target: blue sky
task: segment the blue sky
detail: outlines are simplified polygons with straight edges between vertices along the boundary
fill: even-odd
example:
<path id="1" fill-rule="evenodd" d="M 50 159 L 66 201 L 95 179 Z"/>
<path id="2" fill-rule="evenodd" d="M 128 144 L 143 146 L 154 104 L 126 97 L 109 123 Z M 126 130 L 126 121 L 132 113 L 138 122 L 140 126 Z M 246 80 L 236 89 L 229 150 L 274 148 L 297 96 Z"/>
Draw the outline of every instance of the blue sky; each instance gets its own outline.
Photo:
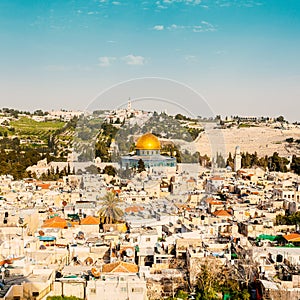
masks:
<path id="1" fill-rule="evenodd" d="M 299 82 L 300 78 L 300 0 L 170 0 L 148 1 L 121 0 L 117 1 L 106 0 L 54 0 L 50 1 L 36 0 L 0 0 L 0 36 L 1 44 L 0 69 L 1 85 L 0 94 L 2 107 L 6 106 L 28 110 L 60 108 L 85 109 L 90 101 L 102 91 L 119 82 L 142 77 L 160 77 L 173 79 L 188 85 L 203 95 L 215 113 L 225 115 L 284 115 L 292 121 L 299 120 L 297 111 L 300 94 Z M 120 95 L 113 100 L 107 101 L 102 97 L 98 105 L 107 108 L 113 108 L 129 97 L 136 97 L 133 89 L 129 94 Z M 186 99 L 181 105 L 185 105 L 197 115 L 201 115 L 201 105 L 195 100 Z"/>

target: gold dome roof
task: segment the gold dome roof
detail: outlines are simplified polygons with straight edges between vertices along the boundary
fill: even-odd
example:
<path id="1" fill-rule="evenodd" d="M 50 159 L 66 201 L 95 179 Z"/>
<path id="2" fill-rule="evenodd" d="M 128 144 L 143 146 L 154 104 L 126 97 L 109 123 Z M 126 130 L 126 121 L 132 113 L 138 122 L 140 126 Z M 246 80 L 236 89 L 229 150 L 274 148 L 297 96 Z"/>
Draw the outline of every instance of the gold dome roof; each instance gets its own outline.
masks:
<path id="1" fill-rule="evenodd" d="M 139 138 L 136 144 L 136 149 L 141 150 L 160 150 L 161 146 L 160 147 L 160 143 L 157 137 L 151 133 L 146 133 Z"/>

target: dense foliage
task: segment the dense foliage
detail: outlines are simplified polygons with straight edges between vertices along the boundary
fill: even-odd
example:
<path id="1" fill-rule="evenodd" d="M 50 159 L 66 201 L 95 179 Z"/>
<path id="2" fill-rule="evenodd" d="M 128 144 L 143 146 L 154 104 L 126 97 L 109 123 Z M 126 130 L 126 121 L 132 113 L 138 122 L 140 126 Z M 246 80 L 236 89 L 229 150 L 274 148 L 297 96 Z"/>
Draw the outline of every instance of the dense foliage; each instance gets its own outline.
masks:
<path id="1" fill-rule="evenodd" d="M 300 211 L 297 212 L 290 215 L 277 215 L 276 218 L 276 225 L 296 225 L 300 224 Z"/>
<path id="2" fill-rule="evenodd" d="M 241 300 L 249 300 L 250 296 L 246 287 L 241 286 L 232 273 L 231 270 L 227 269 L 223 266 L 215 265 L 213 269 L 212 266 L 208 264 L 204 264 L 201 266 L 201 270 L 198 274 L 197 287 L 196 299 L 200 300 L 214 300 L 220 299 L 220 294 L 228 294 L 232 299 Z"/>
<path id="3" fill-rule="evenodd" d="M 59 139 L 60 135 L 64 135 L 66 131 L 74 130 L 76 123 L 76 118 L 73 119 L 65 125 L 63 122 L 37 122 L 23 116 L 17 121 L 11 122 L 14 126 L 16 133 L 19 137 L 13 137 L 9 134 L 5 134 L 0 140 L 0 175 L 11 174 L 15 179 L 19 179 L 36 176 L 26 171 L 27 167 L 34 165 L 40 160 L 47 158 L 47 162 L 56 161 L 64 161 L 67 154 L 66 146 L 61 146 L 59 143 Z M 66 169 L 60 170 L 49 169 L 47 173 L 43 175 L 41 179 L 46 180 L 55 180 L 73 172 L 69 167 L 64 168 Z M 24 138 L 26 141 L 24 144 Z"/>
<path id="4" fill-rule="evenodd" d="M 266 170 L 268 168 L 269 171 L 284 172 L 288 172 L 289 161 L 287 158 L 279 156 L 278 152 L 274 152 L 272 156 L 258 157 L 257 152 L 255 152 L 252 154 L 247 152 L 241 153 L 242 161 L 242 168 L 251 168 L 256 166 L 262 168 Z M 291 162 L 290 166 L 290 170 L 294 171 L 298 176 L 300 173 L 300 158 L 294 155 Z M 234 164 L 234 159 L 231 153 L 229 153 L 226 164 L 232 168 L 233 168 Z"/>

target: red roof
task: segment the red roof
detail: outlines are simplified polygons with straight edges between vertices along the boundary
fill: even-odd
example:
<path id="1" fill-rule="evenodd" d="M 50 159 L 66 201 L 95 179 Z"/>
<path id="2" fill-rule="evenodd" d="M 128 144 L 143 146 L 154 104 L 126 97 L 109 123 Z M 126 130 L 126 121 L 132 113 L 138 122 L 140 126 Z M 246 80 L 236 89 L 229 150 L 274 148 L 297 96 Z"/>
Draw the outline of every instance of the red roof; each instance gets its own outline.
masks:
<path id="1" fill-rule="evenodd" d="M 186 181 L 188 182 L 190 182 L 193 183 L 197 181 L 193 178 L 191 178 Z"/>
<path id="2" fill-rule="evenodd" d="M 228 211 L 224 210 L 216 210 L 213 214 L 214 216 L 219 217 L 231 217 L 231 215 Z"/>
<path id="3" fill-rule="evenodd" d="M 42 189 L 49 189 L 49 188 L 51 184 L 49 183 L 40 183 L 36 185 Z"/>
<path id="4" fill-rule="evenodd" d="M 136 264 L 120 261 L 113 263 L 105 264 L 102 269 L 102 272 L 113 273 L 137 273 L 138 271 L 138 267 Z"/>
<path id="5" fill-rule="evenodd" d="M 223 203 L 224 202 L 218 201 L 216 200 L 218 199 L 212 198 L 207 198 L 206 201 L 208 204 L 215 205 L 222 205 Z"/>
<path id="6" fill-rule="evenodd" d="M 300 234 L 296 233 L 292 233 L 290 234 L 282 236 L 285 237 L 283 238 L 290 242 L 291 240 L 291 242 L 295 241 L 299 241 L 300 237 Z"/>
<path id="7" fill-rule="evenodd" d="M 127 207 L 125 210 L 126 213 L 134 212 L 136 213 L 140 211 L 143 211 L 144 209 L 143 207 L 139 206 L 129 206 L 131 207 Z"/>
<path id="8" fill-rule="evenodd" d="M 99 218 L 98 218 L 91 216 L 87 216 L 86 218 L 82 219 L 81 218 L 80 224 L 83 225 L 99 225 L 100 221 Z"/>
<path id="9" fill-rule="evenodd" d="M 66 220 L 60 217 L 57 216 L 46 220 L 45 220 L 42 226 L 44 228 L 59 228 L 63 229 L 64 228 L 68 228 L 68 224 Z"/>
<path id="10" fill-rule="evenodd" d="M 219 176 L 213 176 L 215 177 L 211 177 L 211 181 L 212 180 L 216 181 L 214 180 L 220 180 L 220 181 L 225 179 Z"/>

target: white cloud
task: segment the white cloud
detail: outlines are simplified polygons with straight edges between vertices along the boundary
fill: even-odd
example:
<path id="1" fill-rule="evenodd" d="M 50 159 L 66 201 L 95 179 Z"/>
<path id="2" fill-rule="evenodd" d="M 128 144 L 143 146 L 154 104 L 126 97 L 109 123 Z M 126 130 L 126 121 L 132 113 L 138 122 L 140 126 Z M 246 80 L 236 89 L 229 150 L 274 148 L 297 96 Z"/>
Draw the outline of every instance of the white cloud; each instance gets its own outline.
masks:
<path id="1" fill-rule="evenodd" d="M 100 57 L 98 58 L 99 62 L 99 66 L 103 67 L 107 67 L 111 65 L 116 59 L 117 58 L 113 57 L 103 56 L 104 57 Z"/>
<path id="2" fill-rule="evenodd" d="M 190 27 L 191 26 L 186 26 L 182 25 L 172 24 L 172 25 L 167 27 L 168 30 L 173 30 L 186 29 Z"/>
<path id="3" fill-rule="evenodd" d="M 114 62 L 119 61 L 123 62 L 128 65 L 143 65 L 146 63 L 146 59 L 142 56 L 135 55 L 131 54 L 121 57 L 117 57 L 103 56 L 98 58 L 100 67 L 107 67 L 111 66 Z"/>
<path id="4" fill-rule="evenodd" d="M 142 56 L 136 56 L 132 54 L 130 54 L 128 55 L 123 57 L 122 60 L 124 60 L 126 64 L 131 65 L 144 65 L 145 63 L 145 58 Z"/>
<path id="5" fill-rule="evenodd" d="M 169 27 L 167 28 L 169 29 L 177 29 L 179 27 L 175 24 L 173 24 Z"/>
<path id="6" fill-rule="evenodd" d="M 157 25 L 152 28 L 155 30 L 160 31 L 164 30 L 164 26 L 162 25 Z"/>
<path id="7" fill-rule="evenodd" d="M 115 5 L 121 5 L 121 2 L 117 1 L 113 1 L 112 4 Z"/>
<path id="8" fill-rule="evenodd" d="M 193 55 L 185 55 L 184 58 L 187 62 L 191 63 L 196 62 L 198 61 L 197 57 Z"/>
<path id="9" fill-rule="evenodd" d="M 170 31 L 179 30 L 185 30 L 195 32 L 203 32 L 216 31 L 217 29 L 218 28 L 214 25 L 210 23 L 205 21 L 201 21 L 201 25 L 181 25 L 173 24 L 169 26 L 166 27 L 166 29 Z"/>
<path id="10" fill-rule="evenodd" d="M 260 6 L 264 4 L 262 2 L 258 2 L 255 0 L 237 0 L 233 1 L 227 0 L 218 0 L 214 2 L 216 3 L 215 4 L 220 7 L 234 7 L 232 6 L 238 7 L 242 7 L 251 8 L 256 6 Z"/>
<path id="11" fill-rule="evenodd" d="M 226 54 L 226 51 L 224 50 L 216 50 L 214 53 L 217 55 L 222 55 Z"/>

